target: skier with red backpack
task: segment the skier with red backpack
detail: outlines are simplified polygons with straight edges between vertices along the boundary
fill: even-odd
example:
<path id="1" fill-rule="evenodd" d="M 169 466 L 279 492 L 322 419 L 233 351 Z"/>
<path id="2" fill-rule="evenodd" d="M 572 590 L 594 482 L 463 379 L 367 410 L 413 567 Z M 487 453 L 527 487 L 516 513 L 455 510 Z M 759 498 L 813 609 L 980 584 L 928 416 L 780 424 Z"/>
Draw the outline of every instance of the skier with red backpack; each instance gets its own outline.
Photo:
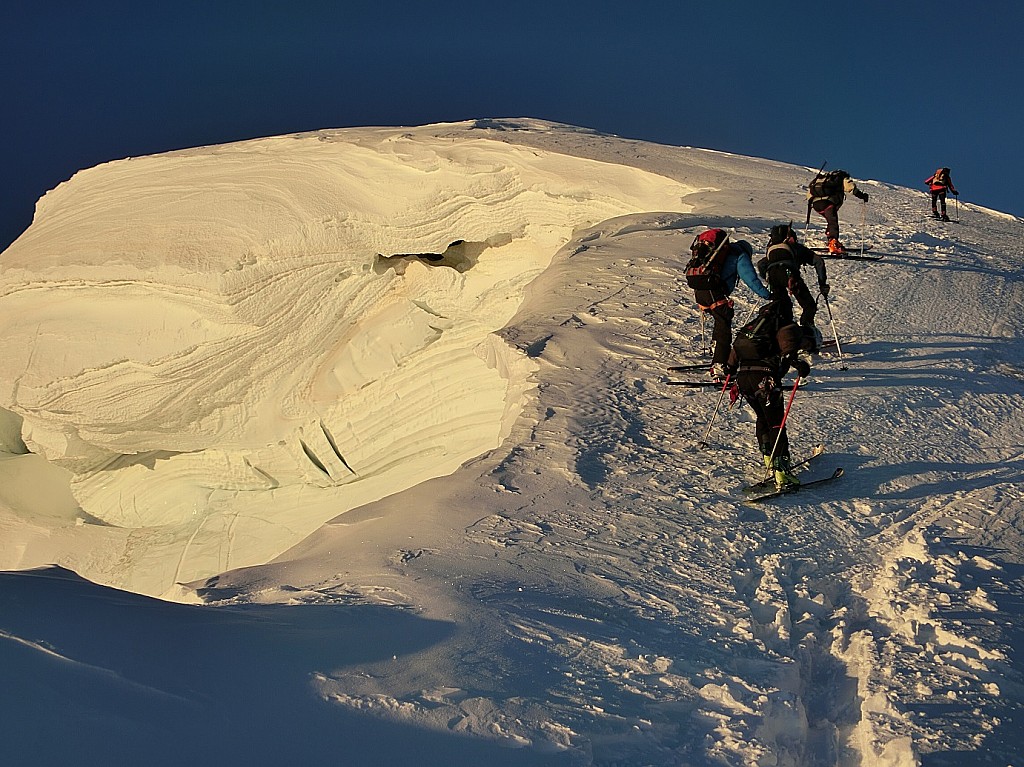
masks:
<path id="1" fill-rule="evenodd" d="M 931 212 L 933 216 L 944 221 L 950 221 L 946 211 L 946 201 L 947 191 L 952 193 L 956 197 L 958 193 L 951 179 L 949 167 L 941 167 L 924 182 L 929 188 L 931 196 Z"/>
<path id="2" fill-rule="evenodd" d="M 695 300 L 702 311 L 710 314 L 713 320 L 713 352 L 710 373 L 713 380 L 719 381 L 725 379 L 725 364 L 729 355 L 732 338 L 731 325 L 734 314 L 733 302 L 729 297 L 740 279 L 759 297 L 766 300 L 771 299 L 771 294 L 758 277 L 752 263 L 753 247 L 744 240 L 731 241 L 724 229 L 711 228 L 696 236 L 691 245 L 691 257 L 686 268 L 686 282 L 694 290 Z"/>
<path id="3" fill-rule="evenodd" d="M 825 219 L 828 250 L 832 255 L 842 255 L 847 252 L 839 239 L 839 226 L 838 211 L 845 200 L 846 194 L 852 194 L 867 203 L 870 196 L 859 189 L 851 176 L 845 170 L 833 170 L 825 172 L 819 172 L 808 188 L 808 223 L 812 209 Z"/>

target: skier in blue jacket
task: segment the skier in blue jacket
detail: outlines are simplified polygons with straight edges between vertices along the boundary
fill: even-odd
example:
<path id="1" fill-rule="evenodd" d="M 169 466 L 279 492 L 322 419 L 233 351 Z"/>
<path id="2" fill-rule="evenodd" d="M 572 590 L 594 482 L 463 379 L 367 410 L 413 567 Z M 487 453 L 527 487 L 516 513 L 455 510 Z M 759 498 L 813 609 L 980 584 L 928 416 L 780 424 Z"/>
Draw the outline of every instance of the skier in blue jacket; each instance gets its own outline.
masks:
<path id="1" fill-rule="evenodd" d="M 713 352 L 710 373 L 713 380 L 720 381 L 725 379 L 725 366 L 730 352 L 732 340 L 731 324 L 734 314 L 733 302 L 730 296 L 741 279 L 753 293 L 768 301 L 772 295 L 759 278 L 752 262 L 753 247 L 745 240 L 730 241 L 726 232 L 721 229 L 709 229 L 696 237 L 690 251 L 696 255 L 703 249 L 724 251 L 717 274 L 719 279 L 714 288 L 705 290 L 694 289 L 695 299 L 701 310 L 710 314 L 713 320 Z"/>

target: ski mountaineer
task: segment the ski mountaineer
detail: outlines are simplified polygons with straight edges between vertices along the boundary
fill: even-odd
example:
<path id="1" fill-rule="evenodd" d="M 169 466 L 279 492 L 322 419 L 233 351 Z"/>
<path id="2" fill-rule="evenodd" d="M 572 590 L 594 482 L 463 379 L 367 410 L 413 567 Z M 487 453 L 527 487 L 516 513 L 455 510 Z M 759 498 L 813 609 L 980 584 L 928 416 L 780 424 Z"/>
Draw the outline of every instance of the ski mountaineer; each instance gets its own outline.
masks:
<path id="1" fill-rule="evenodd" d="M 808 201 L 808 222 L 812 208 L 825 219 L 827 244 L 830 253 L 836 255 L 846 254 L 846 250 L 839 239 L 839 227 L 838 210 L 843 204 L 846 194 L 852 194 L 867 204 L 869 195 L 859 189 L 851 176 L 845 170 L 834 170 L 818 174 L 809 186 L 807 195 Z"/>
<path id="2" fill-rule="evenodd" d="M 687 282 L 694 290 L 695 300 L 701 310 L 711 316 L 713 323 L 713 350 L 710 374 L 713 381 L 722 381 L 725 377 L 725 364 L 728 358 L 732 339 L 731 326 L 734 313 L 734 304 L 730 296 L 740 279 L 760 298 L 769 301 L 772 295 L 758 277 L 752 262 L 753 249 L 749 242 L 743 240 L 731 241 L 723 229 L 712 228 L 696 236 L 691 245 L 691 260 L 687 270 Z M 703 273 L 695 276 L 694 264 L 710 263 Z"/>
<path id="3" fill-rule="evenodd" d="M 762 307 L 755 318 L 738 331 L 730 354 L 728 371 L 735 374 L 737 388 L 756 414 L 755 435 L 766 468 L 774 471 L 775 484 L 778 490 L 797 489 L 801 483 L 792 472 L 788 435 L 784 424 L 785 406 L 780 382 L 792 366 L 803 379 L 810 374 L 810 365 L 798 355 L 803 334 L 799 326 L 793 323 L 789 317 L 788 301 L 775 300 Z"/>
<path id="4" fill-rule="evenodd" d="M 790 320 L 792 316 L 792 305 L 789 299 L 791 293 L 802 309 L 800 323 L 807 337 L 804 347 L 805 352 L 816 353 L 821 343 L 821 335 L 814 323 L 817 310 L 817 301 L 812 295 L 801 273 L 801 265 L 813 266 L 816 272 L 819 292 L 827 298 L 830 291 L 824 259 L 817 253 L 800 243 L 791 224 L 774 225 L 770 231 L 766 255 L 757 262 L 757 269 L 768 285 L 772 300 L 778 301 L 781 307 L 788 308 Z"/>
<path id="5" fill-rule="evenodd" d="M 944 221 L 950 221 L 946 209 L 946 201 L 947 191 L 958 197 L 958 193 L 951 179 L 949 167 L 938 168 L 938 170 L 924 182 L 929 188 L 931 196 L 931 212 L 933 216 Z"/>

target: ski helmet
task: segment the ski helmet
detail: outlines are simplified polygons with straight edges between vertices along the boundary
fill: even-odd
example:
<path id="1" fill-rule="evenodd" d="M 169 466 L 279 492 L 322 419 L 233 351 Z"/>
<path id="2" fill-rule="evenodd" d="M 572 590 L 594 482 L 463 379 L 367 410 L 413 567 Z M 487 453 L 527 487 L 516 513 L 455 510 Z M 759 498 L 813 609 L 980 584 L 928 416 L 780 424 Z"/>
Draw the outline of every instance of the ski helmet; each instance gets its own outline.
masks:
<path id="1" fill-rule="evenodd" d="M 769 240 L 770 244 L 777 244 L 785 242 L 791 238 L 796 242 L 795 234 L 792 229 L 792 223 L 788 224 L 781 224 L 773 226 L 770 231 Z"/>

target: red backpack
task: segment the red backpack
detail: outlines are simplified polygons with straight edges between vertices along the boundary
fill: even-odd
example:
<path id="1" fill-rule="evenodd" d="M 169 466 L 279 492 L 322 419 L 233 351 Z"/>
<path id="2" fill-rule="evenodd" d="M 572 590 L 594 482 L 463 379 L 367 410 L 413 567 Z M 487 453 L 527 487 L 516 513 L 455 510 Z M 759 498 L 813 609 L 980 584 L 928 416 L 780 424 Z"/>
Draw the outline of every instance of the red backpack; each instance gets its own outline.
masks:
<path id="1" fill-rule="evenodd" d="M 727 293 L 727 287 L 721 277 L 721 270 L 729 250 L 729 236 L 723 229 L 710 229 L 695 237 L 691 247 L 691 257 L 686 267 L 686 282 L 693 290 L 704 290 L 722 294 Z"/>

